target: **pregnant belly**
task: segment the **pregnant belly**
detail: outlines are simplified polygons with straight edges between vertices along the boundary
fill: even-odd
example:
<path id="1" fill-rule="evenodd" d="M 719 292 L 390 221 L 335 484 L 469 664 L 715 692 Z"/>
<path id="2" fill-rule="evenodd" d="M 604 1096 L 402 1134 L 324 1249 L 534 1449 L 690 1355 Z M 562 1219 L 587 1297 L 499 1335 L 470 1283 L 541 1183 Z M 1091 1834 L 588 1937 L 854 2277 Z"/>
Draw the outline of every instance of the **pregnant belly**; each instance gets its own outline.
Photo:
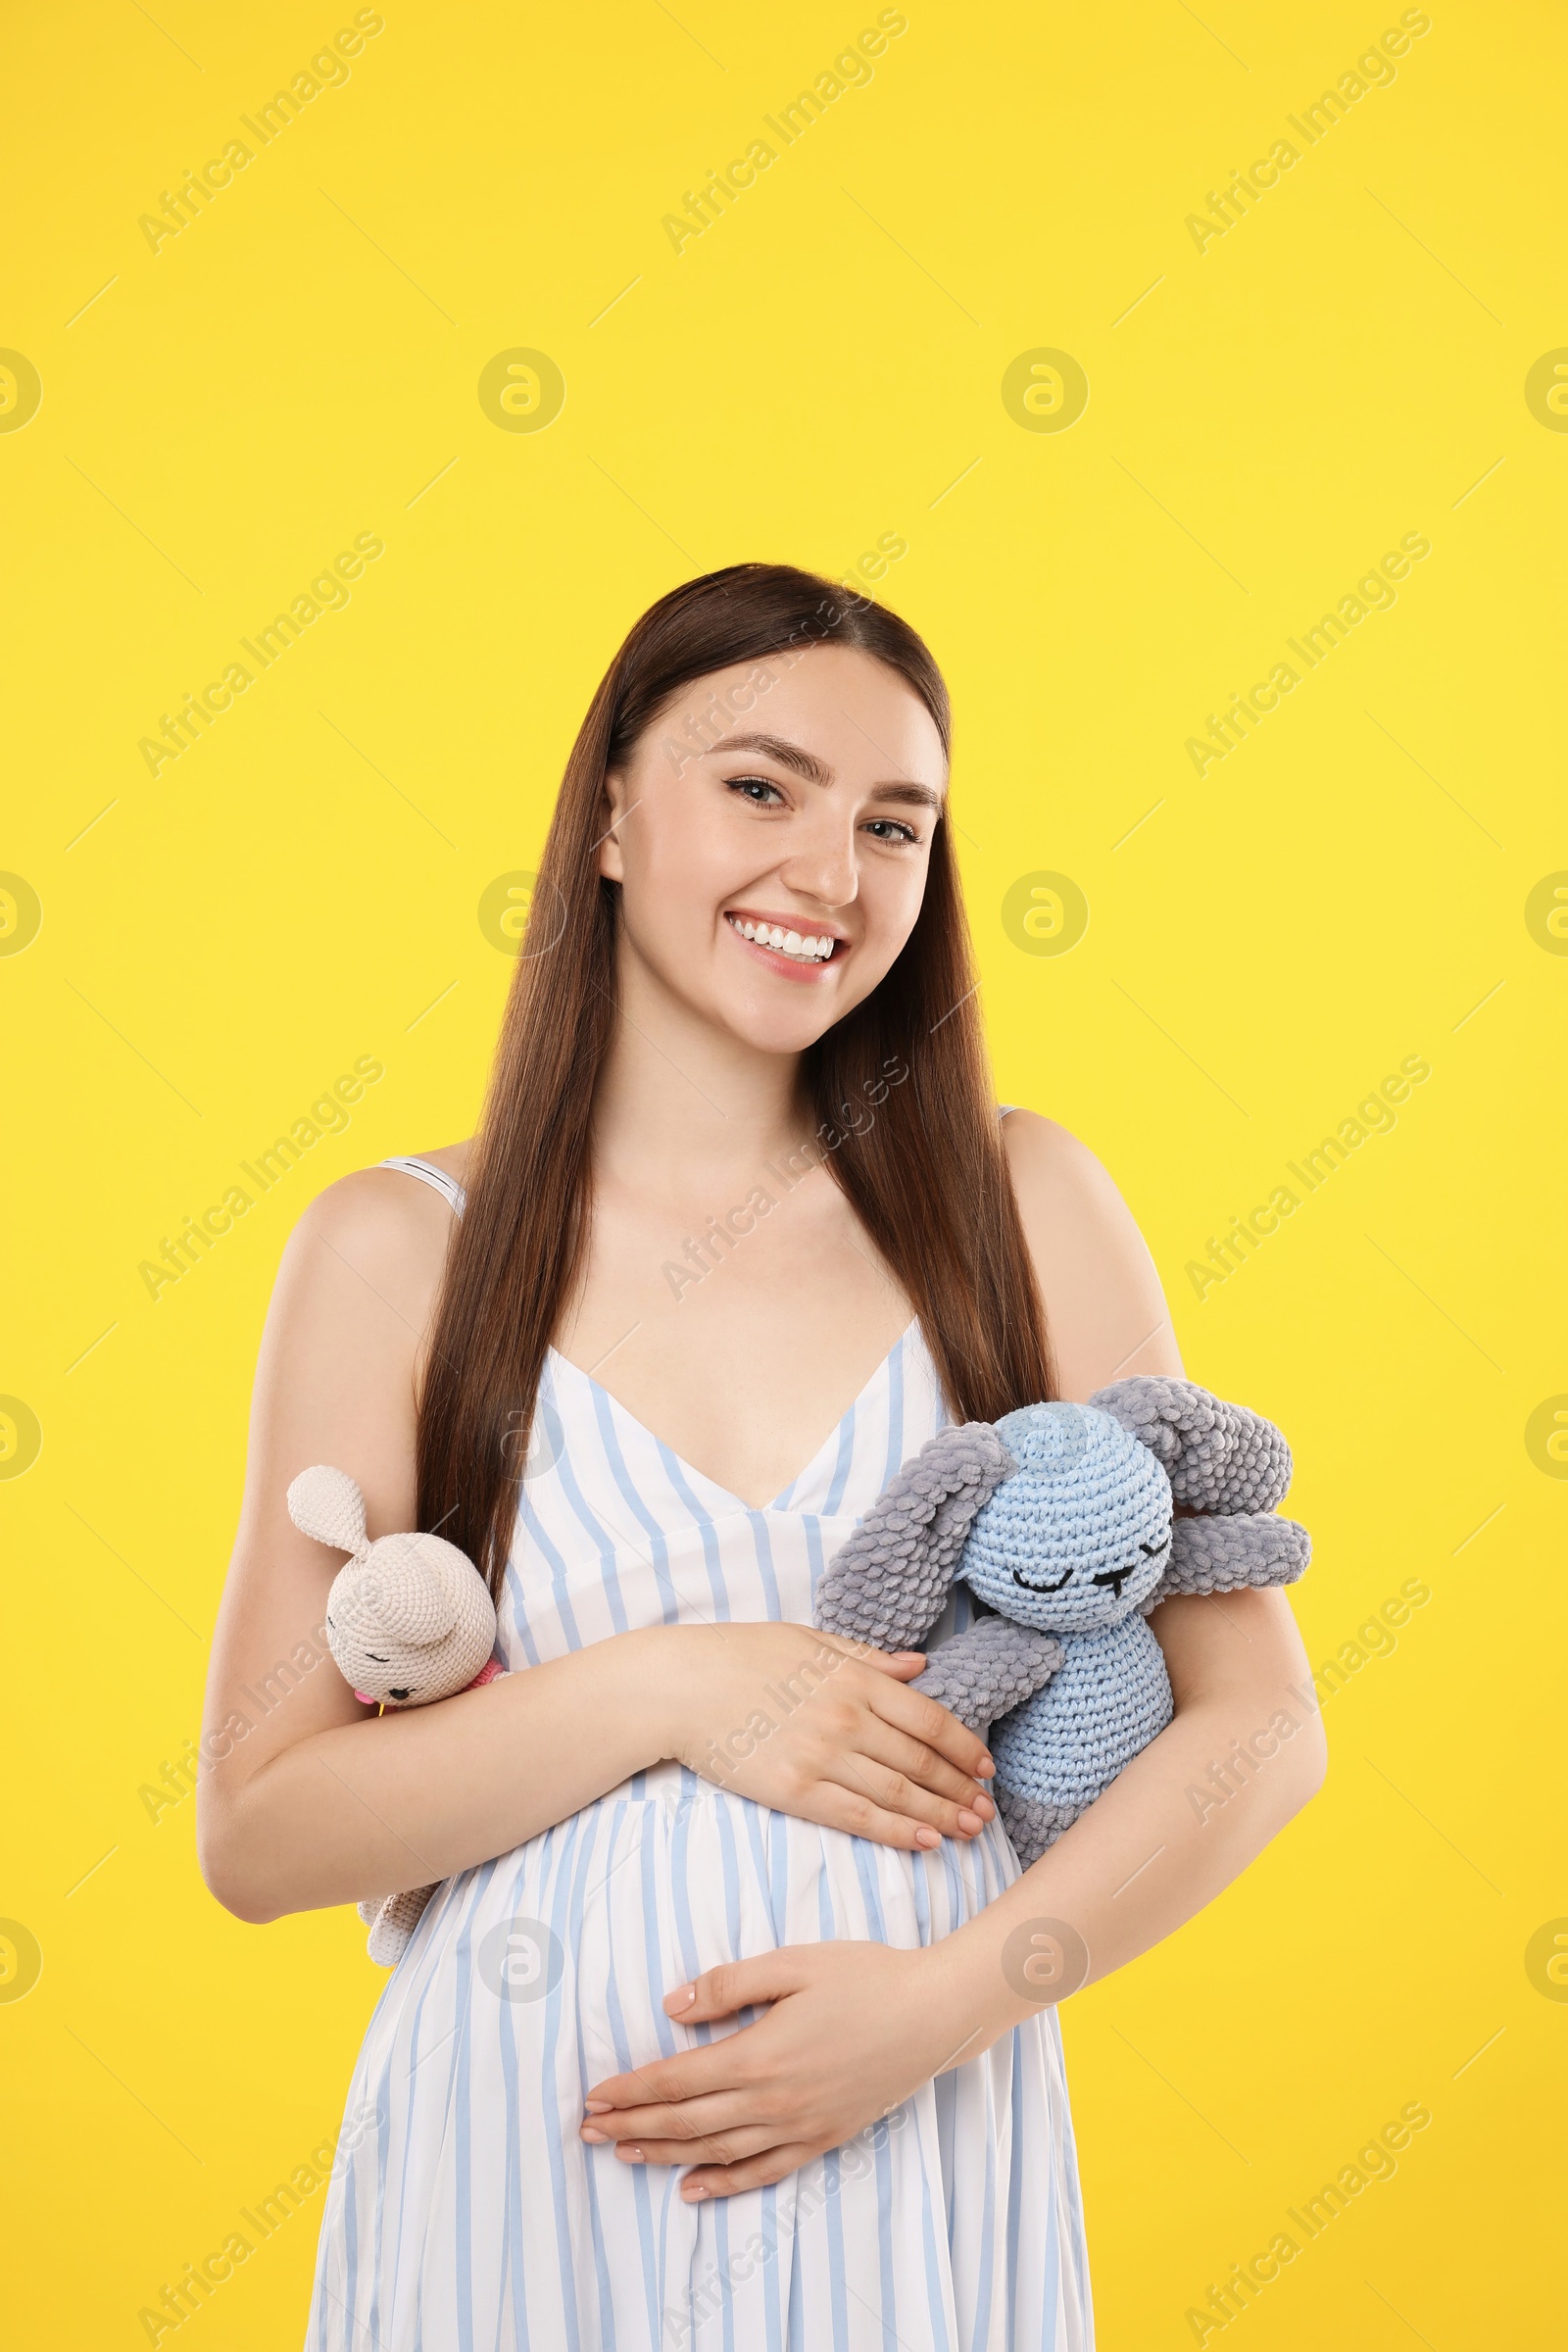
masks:
<path id="1" fill-rule="evenodd" d="M 541 1837 L 438 1887 L 370 2022 L 348 2100 L 354 2134 L 324 2216 L 316 2342 L 406 2352 L 458 2345 L 739 2347 L 783 2344 L 1006 2348 L 1085 2345 L 1085 2329 L 1059 2318 L 1064 2290 L 1078 2312 L 1084 2291 L 1055 2011 L 1044 2009 L 979 2056 L 951 2069 L 784 2186 L 693 2205 L 678 2199 L 665 2168 L 630 2166 L 580 2137 L 584 2098 L 598 2082 L 745 2028 L 752 2016 L 689 2030 L 663 2016 L 664 1994 L 702 1969 L 788 1944 L 850 1936 L 918 1947 L 959 1926 L 1017 1876 L 1016 1856 L 996 1823 L 968 1845 L 909 1855 L 771 1813 L 670 1769 L 606 1797 Z"/>
<path id="2" fill-rule="evenodd" d="M 974 1916 L 1018 1876 L 1018 1862 L 998 1820 L 967 1844 L 948 1839 L 933 1853 L 905 1852 L 795 1819 L 712 1788 L 676 1764 L 657 1768 L 502 1857 L 443 1884 L 432 1898 L 383 1999 L 405 2017 L 415 2001 L 437 2017 L 466 2007 L 474 2035 L 555 2048 L 562 2092 L 572 2097 L 603 2077 L 690 2045 L 693 2036 L 664 2018 L 664 1995 L 705 1969 L 791 1944 L 849 1938 L 910 1948 L 935 1942 Z M 744 2015 L 697 2034 L 703 2040 L 750 2022 Z"/>

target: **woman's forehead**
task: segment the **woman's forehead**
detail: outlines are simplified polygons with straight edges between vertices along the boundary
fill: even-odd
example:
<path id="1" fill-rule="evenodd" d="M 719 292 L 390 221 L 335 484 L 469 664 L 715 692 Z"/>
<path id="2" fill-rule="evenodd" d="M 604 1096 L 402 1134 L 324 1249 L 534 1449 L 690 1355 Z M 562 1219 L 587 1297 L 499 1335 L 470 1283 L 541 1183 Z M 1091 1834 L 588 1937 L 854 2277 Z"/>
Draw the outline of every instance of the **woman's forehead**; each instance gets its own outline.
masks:
<path id="1" fill-rule="evenodd" d="M 820 646 L 758 657 L 704 675 L 677 691 L 646 731 L 639 750 L 686 759 L 728 749 L 756 751 L 825 784 L 845 778 L 861 783 L 873 772 L 945 787 L 948 766 L 936 724 L 919 694 L 895 668 L 857 648 Z"/>

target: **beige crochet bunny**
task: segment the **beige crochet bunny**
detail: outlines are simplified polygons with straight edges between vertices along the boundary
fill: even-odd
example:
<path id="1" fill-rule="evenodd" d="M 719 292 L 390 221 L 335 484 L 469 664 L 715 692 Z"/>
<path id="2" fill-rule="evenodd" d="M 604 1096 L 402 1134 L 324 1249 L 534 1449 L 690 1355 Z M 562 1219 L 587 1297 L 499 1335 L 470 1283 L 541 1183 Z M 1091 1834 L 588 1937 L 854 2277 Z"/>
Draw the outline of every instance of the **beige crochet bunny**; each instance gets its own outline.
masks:
<path id="1" fill-rule="evenodd" d="M 331 1654 L 360 1700 L 389 1708 L 422 1705 L 479 1686 L 505 1671 L 493 1656 L 497 1619 L 489 1591 L 467 1554 L 435 1534 L 397 1534 L 368 1542 L 364 1499 L 356 1482 L 337 1469 L 318 1465 L 296 1476 L 286 1494 L 291 1518 L 304 1534 L 352 1555 L 335 1577 L 327 1598 L 326 1627 Z M 368 1953 L 376 1964 L 393 1967 L 403 1952 L 434 1887 L 426 1886 L 359 1902 L 360 1916 L 369 1925 Z"/>

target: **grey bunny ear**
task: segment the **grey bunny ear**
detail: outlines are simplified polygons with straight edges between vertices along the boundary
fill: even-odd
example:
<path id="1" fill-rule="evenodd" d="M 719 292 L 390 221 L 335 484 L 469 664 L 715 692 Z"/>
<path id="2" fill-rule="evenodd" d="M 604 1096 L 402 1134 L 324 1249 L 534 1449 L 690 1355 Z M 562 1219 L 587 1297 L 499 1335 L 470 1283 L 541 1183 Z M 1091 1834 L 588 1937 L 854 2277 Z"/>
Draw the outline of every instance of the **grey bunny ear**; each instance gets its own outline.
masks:
<path id="1" fill-rule="evenodd" d="M 889 1650 L 918 1646 L 941 1613 L 974 1517 L 998 1486 L 1017 1469 L 1014 1459 L 991 1423 L 974 1422 L 939 1431 L 898 1473 L 824 1571 L 817 1588 L 812 1618 L 817 1627 Z"/>
<path id="2" fill-rule="evenodd" d="M 1283 1435 L 1272 1423 L 1248 1408 L 1220 1398 L 1193 1382 L 1153 1375 L 1133 1377 L 1098 1391 L 1089 1401 L 1110 1415 L 1152 1451 L 1168 1473 L 1174 1502 L 1193 1511 L 1231 1514 L 1270 1512 L 1288 1493 L 1292 1474 L 1291 1450 Z"/>
<path id="3" fill-rule="evenodd" d="M 297 1475 L 287 1490 L 287 1506 L 294 1524 L 306 1535 L 359 1557 L 367 1548 L 366 1510 L 361 1491 L 353 1480 L 337 1469 L 318 1464 Z"/>

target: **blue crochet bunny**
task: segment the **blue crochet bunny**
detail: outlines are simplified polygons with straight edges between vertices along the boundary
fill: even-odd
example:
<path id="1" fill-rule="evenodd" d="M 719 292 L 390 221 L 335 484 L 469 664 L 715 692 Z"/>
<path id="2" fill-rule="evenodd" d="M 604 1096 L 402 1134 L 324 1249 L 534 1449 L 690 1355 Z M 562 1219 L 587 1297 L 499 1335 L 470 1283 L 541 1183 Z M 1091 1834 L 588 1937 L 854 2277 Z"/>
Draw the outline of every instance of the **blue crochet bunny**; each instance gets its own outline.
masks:
<path id="1" fill-rule="evenodd" d="M 1289 1446 L 1272 1423 L 1187 1381 L 1145 1375 L 1101 1389 L 1087 1406 L 1055 1401 L 942 1431 L 906 1464 L 821 1576 L 813 1613 L 818 1627 L 889 1649 L 923 1646 L 959 1577 L 988 1613 L 937 1648 L 916 1684 L 991 1741 L 998 1807 L 1023 1864 L 1033 1862 L 1172 1718 L 1173 1700 L 1163 1657 L 1146 1617 L 1165 1597 L 1294 1583 L 1311 1556 L 1305 1529 L 1274 1513 L 1292 1479 Z"/>

